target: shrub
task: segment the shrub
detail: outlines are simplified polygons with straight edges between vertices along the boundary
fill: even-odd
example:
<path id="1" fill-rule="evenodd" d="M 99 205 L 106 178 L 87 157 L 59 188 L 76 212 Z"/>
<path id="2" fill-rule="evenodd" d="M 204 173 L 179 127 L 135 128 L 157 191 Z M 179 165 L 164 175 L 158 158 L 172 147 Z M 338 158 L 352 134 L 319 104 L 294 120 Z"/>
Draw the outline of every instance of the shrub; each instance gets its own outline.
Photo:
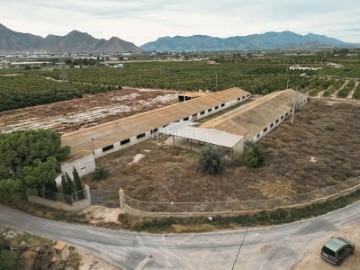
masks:
<path id="1" fill-rule="evenodd" d="M 245 149 L 244 156 L 244 161 L 247 166 L 251 168 L 259 168 L 263 166 L 264 164 L 264 155 L 255 145 L 251 145 Z"/>
<path id="2" fill-rule="evenodd" d="M 99 180 L 106 179 L 108 176 L 108 172 L 105 168 L 99 167 L 97 168 L 96 168 L 93 174 L 93 178 L 92 179 L 96 181 L 101 181 Z"/>
<path id="3" fill-rule="evenodd" d="M 221 150 L 218 147 L 210 145 L 206 145 L 208 146 L 203 147 L 198 156 L 198 162 L 200 171 L 211 175 L 221 174 L 224 170 L 224 165 L 223 154 Z"/>
<path id="4" fill-rule="evenodd" d="M 5 270 L 13 270 L 20 269 L 16 253 L 9 251 L 11 250 L 4 249 L 0 249 L 0 269 Z"/>

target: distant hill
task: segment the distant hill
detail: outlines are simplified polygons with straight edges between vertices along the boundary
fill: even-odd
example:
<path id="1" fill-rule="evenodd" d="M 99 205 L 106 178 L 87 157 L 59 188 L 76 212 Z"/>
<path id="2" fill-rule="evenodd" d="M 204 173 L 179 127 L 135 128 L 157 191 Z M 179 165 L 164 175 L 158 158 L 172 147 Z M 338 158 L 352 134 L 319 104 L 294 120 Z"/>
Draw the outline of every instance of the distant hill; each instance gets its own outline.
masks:
<path id="1" fill-rule="evenodd" d="M 168 37 L 162 37 L 152 42 L 147 43 L 141 46 L 142 49 L 146 51 L 207 51 L 230 50 L 262 50 L 285 49 L 310 49 L 359 46 L 359 44 L 348 43 L 337 39 L 311 33 L 306 35 L 302 35 L 288 31 L 282 32 L 269 32 L 262 34 L 257 34 L 245 36 L 239 36 L 227 38 L 220 38 L 202 35 L 197 35 L 186 37 L 182 36 Z"/>
<path id="2" fill-rule="evenodd" d="M 90 53 L 103 52 L 139 52 L 143 50 L 134 44 L 120 39 L 116 37 L 113 37 L 109 40 L 101 39 L 97 39 L 86 33 L 77 31 L 73 31 L 64 36 L 49 35 L 45 38 L 38 36 L 26 33 L 15 32 L 0 24 L 0 51 L 7 52 L 41 51 L 54 52 L 58 52 L 58 42 L 60 45 L 62 52 L 86 52 Z"/>

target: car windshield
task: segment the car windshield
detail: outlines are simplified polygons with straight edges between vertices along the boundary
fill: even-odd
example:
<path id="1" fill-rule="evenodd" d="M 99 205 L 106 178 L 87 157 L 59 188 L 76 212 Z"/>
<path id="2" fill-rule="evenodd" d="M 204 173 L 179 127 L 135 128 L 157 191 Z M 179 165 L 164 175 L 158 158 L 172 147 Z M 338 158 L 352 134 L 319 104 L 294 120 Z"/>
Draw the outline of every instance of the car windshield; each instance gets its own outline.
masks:
<path id="1" fill-rule="evenodd" d="M 335 257 L 335 252 L 327 247 L 325 245 L 322 250 L 323 250 L 323 252 L 334 257 Z"/>

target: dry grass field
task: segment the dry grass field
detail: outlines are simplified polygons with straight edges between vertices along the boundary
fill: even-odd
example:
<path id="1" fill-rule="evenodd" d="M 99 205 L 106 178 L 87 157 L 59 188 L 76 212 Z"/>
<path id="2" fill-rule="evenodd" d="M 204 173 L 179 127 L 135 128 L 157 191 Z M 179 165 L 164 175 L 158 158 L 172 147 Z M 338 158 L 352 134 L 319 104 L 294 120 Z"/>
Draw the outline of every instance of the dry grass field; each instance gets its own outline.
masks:
<path id="1" fill-rule="evenodd" d="M 199 172 L 197 165 L 197 153 L 186 149 L 163 145 L 161 141 L 153 139 L 97 160 L 97 165 L 106 169 L 109 173 L 108 179 L 100 181 L 93 181 L 90 176 L 85 179 L 90 187 L 102 190 L 117 190 L 122 187 L 126 194 L 137 199 L 155 201 L 181 201 L 238 200 L 268 198 L 286 195 L 298 194 L 336 184 L 347 179 L 360 175 L 360 104 L 323 101 L 312 101 L 297 112 L 294 125 L 288 120 L 258 143 L 258 147 L 265 152 L 265 166 L 259 169 L 251 169 L 238 162 L 229 165 L 221 176 L 208 176 Z M 145 156 L 136 163 L 132 163 L 133 159 L 138 153 Z"/>

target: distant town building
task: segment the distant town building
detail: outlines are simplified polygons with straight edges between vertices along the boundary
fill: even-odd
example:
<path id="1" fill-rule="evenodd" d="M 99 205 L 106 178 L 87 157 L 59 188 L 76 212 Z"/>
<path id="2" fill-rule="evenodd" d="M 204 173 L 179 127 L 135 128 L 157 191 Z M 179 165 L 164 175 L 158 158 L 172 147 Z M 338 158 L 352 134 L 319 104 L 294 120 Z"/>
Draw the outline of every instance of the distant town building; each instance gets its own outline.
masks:
<path id="1" fill-rule="evenodd" d="M 113 67 L 116 68 L 121 68 L 119 69 L 124 68 L 124 64 L 117 64 Z"/>
<path id="2" fill-rule="evenodd" d="M 325 62 L 324 64 L 329 67 L 336 68 L 341 68 L 344 66 L 342 64 L 329 62 Z"/>
<path id="3" fill-rule="evenodd" d="M 304 71 L 308 70 L 313 71 L 320 70 L 323 68 L 321 67 L 306 67 L 298 65 L 293 65 L 292 67 L 291 65 L 289 69 L 293 71 L 296 70 L 300 70 Z"/>

